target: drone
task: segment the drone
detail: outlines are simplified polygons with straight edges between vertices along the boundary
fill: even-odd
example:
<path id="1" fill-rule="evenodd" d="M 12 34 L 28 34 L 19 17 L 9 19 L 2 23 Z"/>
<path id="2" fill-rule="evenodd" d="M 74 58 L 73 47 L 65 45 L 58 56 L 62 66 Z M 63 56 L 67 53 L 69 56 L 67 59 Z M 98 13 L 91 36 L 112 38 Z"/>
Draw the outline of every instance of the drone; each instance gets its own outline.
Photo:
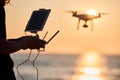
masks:
<path id="1" fill-rule="evenodd" d="M 81 11 L 66 11 L 73 14 L 72 15 L 72 16 L 78 18 L 77 31 L 79 29 L 80 21 L 83 20 L 84 22 L 84 23 L 83 27 L 86 28 L 88 27 L 87 22 L 90 21 L 94 24 L 93 20 L 99 18 L 101 18 L 101 15 L 107 15 L 109 13 L 99 13 L 101 12 L 98 13 L 92 10 L 89 10 L 85 13 L 81 13 L 79 14 L 77 13 Z M 94 26 L 91 26 L 91 30 L 95 29 L 94 28 Z"/>

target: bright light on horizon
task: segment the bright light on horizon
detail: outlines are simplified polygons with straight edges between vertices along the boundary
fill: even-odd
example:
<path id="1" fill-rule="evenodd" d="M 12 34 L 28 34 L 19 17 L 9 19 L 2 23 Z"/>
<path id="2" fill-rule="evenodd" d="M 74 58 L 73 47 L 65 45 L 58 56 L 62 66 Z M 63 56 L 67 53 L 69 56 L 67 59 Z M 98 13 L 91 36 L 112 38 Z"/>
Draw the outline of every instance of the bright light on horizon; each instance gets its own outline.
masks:
<path id="1" fill-rule="evenodd" d="M 99 75 L 101 73 L 100 69 L 92 67 L 87 67 L 83 68 L 83 73 L 87 75 Z"/>
<path id="2" fill-rule="evenodd" d="M 98 51 L 90 50 L 91 51 L 87 51 L 82 55 L 80 57 L 76 63 L 78 64 L 78 67 L 76 69 L 76 74 L 73 75 L 72 80 L 104 80 L 104 77 L 102 76 L 102 72 L 105 72 L 101 70 L 103 70 L 103 65 L 104 61 L 103 58 Z"/>

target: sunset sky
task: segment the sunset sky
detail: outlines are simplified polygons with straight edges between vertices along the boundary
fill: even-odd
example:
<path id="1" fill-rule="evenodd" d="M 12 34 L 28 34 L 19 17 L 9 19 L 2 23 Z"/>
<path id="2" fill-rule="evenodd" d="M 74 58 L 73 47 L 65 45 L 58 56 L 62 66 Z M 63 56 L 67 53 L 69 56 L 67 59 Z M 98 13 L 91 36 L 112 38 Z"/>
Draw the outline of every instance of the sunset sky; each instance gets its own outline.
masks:
<path id="1" fill-rule="evenodd" d="M 46 53 L 50 52 L 51 53 L 82 53 L 88 50 L 94 50 L 98 51 L 102 53 L 113 54 L 120 54 L 120 10 L 119 3 L 120 5 L 120 0 L 11 0 L 11 4 L 6 6 L 6 16 L 7 30 L 7 34 L 8 38 L 14 38 L 19 37 L 25 35 L 24 32 L 24 30 L 29 19 L 33 10 L 37 10 L 41 8 L 51 9 L 52 10 L 49 16 L 45 26 L 42 32 L 39 32 L 40 37 L 42 38 L 47 30 L 48 32 L 48 34 L 45 40 L 47 40 L 58 30 L 60 30 L 60 33 L 47 45 L 46 46 Z M 100 18 L 95 20 L 94 25 L 94 30 L 90 32 L 90 28 L 84 28 L 80 26 L 80 30 L 76 30 L 77 23 L 78 19 L 71 16 L 73 15 L 69 13 L 64 12 L 67 10 L 75 10 L 80 11 L 84 10 L 88 10 L 90 9 L 95 10 L 99 12 L 104 12 L 109 13 L 109 15 L 105 15 Z M 81 25 L 83 25 L 83 22 L 81 22 Z"/>

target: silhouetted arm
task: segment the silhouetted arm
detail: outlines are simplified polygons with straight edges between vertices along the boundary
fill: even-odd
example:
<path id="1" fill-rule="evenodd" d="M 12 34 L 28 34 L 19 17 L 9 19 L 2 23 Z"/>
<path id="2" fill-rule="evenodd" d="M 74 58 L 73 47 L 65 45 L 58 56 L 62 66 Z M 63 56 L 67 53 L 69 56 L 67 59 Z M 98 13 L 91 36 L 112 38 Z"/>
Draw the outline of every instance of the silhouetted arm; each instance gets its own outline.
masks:
<path id="1" fill-rule="evenodd" d="M 0 38 L 0 55 L 4 55 L 13 53 L 20 50 L 21 49 L 28 49 L 26 48 L 32 49 L 36 49 L 45 48 L 46 42 L 47 41 L 42 40 L 37 37 L 31 36 L 26 36 L 16 39 L 11 39 L 7 40 L 3 38 Z"/>
<path id="2" fill-rule="evenodd" d="M 17 51 L 21 49 L 26 49 L 27 48 L 26 45 L 26 41 L 23 39 L 15 41 L 8 41 L 4 39 L 0 38 L 0 55 L 3 55 L 10 54 Z"/>

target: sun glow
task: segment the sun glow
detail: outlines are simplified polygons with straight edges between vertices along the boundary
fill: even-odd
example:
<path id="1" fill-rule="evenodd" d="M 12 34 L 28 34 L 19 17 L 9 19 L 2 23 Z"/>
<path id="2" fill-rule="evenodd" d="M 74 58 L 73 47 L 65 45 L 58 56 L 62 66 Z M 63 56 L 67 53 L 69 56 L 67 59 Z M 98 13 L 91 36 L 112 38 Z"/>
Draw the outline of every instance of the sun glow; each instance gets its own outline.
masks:
<path id="1" fill-rule="evenodd" d="M 101 73 L 100 69 L 92 67 L 86 67 L 82 69 L 83 71 L 82 72 L 87 75 L 99 75 Z"/>
<path id="2" fill-rule="evenodd" d="M 101 57 L 97 51 L 89 51 L 85 52 L 82 56 L 81 60 L 81 64 L 87 65 L 88 66 L 92 66 L 90 65 L 94 66 L 92 65 L 96 66 L 99 66 L 99 62 L 101 65 L 102 59 L 101 61 Z"/>
<path id="3" fill-rule="evenodd" d="M 99 52 L 92 50 L 88 51 L 87 51 L 82 55 L 81 56 L 76 63 L 78 66 L 75 71 L 76 71 L 76 75 L 75 73 L 72 77 L 72 80 L 106 80 L 103 78 L 106 78 L 102 76 L 102 74 L 104 71 L 103 72 L 104 68 L 103 70 L 104 59 L 100 54 Z"/>
<path id="4" fill-rule="evenodd" d="M 97 14 L 98 13 L 94 10 L 89 10 L 88 9 L 87 14 L 96 16 Z"/>

